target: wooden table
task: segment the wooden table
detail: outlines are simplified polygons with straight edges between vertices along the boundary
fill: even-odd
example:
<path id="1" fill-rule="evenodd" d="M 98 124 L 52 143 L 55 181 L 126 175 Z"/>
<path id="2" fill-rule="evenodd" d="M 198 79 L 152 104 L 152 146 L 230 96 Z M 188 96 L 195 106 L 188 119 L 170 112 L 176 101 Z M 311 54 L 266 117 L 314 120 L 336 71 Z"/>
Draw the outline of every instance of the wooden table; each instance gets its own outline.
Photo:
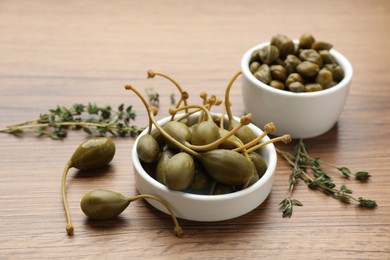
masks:
<path id="1" fill-rule="evenodd" d="M 354 195 L 376 200 L 379 206 L 372 210 L 343 204 L 318 192 L 310 190 L 300 182 L 294 194 L 305 206 L 296 208 L 291 218 L 282 218 L 278 203 L 287 195 L 290 167 L 279 159 L 273 190 L 265 202 L 253 211 L 239 218 L 215 223 L 203 223 L 179 220 L 186 234 L 181 238 L 173 236 L 171 219 L 142 201 L 135 202 L 118 218 L 107 222 L 89 221 L 79 208 L 79 201 L 88 190 L 106 188 L 131 196 L 137 194 L 130 151 L 135 138 L 115 138 L 117 150 L 111 167 L 92 176 L 71 170 L 67 180 L 68 198 L 76 234 L 69 238 L 65 231 L 65 220 L 60 189 L 61 173 L 72 153 L 88 136 L 81 132 L 71 132 L 65 140 L 57 141 L 31 134 L 18 137 L 6 134 L 0 134 L 0 259 L 76 259 L 91 258 L 131 259 L 136 258 L 203 259 L 207 258 L 324 259 L 390 259 L 390 73 L 390 2 L 385 0 L 359 1 L 229 1 L 89 1 L 16 1 L 0 1 L 0 127 L 32 119 L 58 105 L 69 106 L 77 103 L 119 106 L 122 102 L 133 107 L 137 112 L 136 125 L 143 126 L 147 123 L 146 113 L 140 101 L 122 86 L 130 83 L 144 93 L 146 88 L 152 88 L 160 94 L 162 117 L 170 105 L 169 96 L 176 91 L 165 79 L 146 80 L 146 70 L 153 69 L 171 75 L 188 90 L 194 103 L 199 101 L 198 94 L 202 89 L 221 97 L 231 76 L 240 69 L 240 59 L 247 49 L 281 32 L 295 39 L 305 32 L 311 32 L 316 37 L 330 42 L 352 62 L 354 76 L 348 100 L 336 126 L 326 134 L 305 141 L 312 154 L 339 165 L 349 166 L 353 170 L 367 170 L 373 176 L 366 184 L 333 176 L 336 183 L 345 184 L 354 191 Z M 232 88 L 233 113 L 240 115 L 245 112 L 242 104 L 240 83 Z M 289 150 L 293 145 L 278 145 Z"/>

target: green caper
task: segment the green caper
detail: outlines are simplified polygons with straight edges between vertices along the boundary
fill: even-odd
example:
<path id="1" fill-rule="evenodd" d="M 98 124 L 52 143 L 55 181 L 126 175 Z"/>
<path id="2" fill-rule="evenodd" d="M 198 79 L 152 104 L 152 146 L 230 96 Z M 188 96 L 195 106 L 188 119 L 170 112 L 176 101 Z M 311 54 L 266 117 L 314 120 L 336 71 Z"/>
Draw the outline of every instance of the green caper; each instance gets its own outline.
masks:
<path id="1" fill-rule="evenodd" d="M 284 83 L 278 80 L 273 80 L 268 84 L 272 87 L 277 89 L 284 90 L 285 88 L 285 87 Z"/>
<path id="2" fill-rule="evenodd" d="M 163 174 L 164 176 L 164 170 L 168 161 L 172 158 L 175 153 L 173 150 L 168 147 L 162 151 L 156 167 L 155 172 L 156 172 L 155 179 L 161 183 L 165 185 L 164 180 Z"/>
<path id="3" fill-rule="evenodd" d="M 260 59 L 263 64 L 265 64 L 269 65 L 279 58 L 279 52 L 278 48 L 272 45 L 268 45 L 260 49 L 259 54 Z"/>
<path id="4" fill-rule="evenodd" d="M 299 63 L 301 63 L 301 61 L 297 56 L 290 54 L 289 56 L 288 54 L 284 62 L 285 64 L 286 74 L 288 75 L 296 72 L 296 68 Z"/>
<path id="5" fill-rule="evenodd" d="M 250 154 L 249 152 L 249 156 L 254 164 L 257 173 L 260 179 L 263 176 L 267 169 L 267 165 L 265 161 L 261 155 L 255 152 L 251 152 Z"/>
<path id="6" fill-rule="evenodd" d="M 327 50 L 320 50 L 319 53 L 321 56 L 324 64 L 336 64 L 337 62 L 334 56 Z"/>
<path id="7" fill-rule="evenodd" d="M 196 145 L 206 145 L 211 143 L 217 140 L 222 136 L 220 136 L 219 127 L 212 121 L 203 121 L 198 124 L 193 125 L 192 127 L 192 131 L 191 144 Z"/>
<path id="8" fill-rule="evenodd" d="M 321 50 L 330 50 L 333 46 L 333 45 L 327 42 L 323 41 L 316 41 L 312 44 L 311 48 L 318 51 Z"/>
<path id="9" fill-rule="evenodd" d="M 85 170 L 94 169 L 102 167 L 106 165 L 113 159 L 115 152 L 115 146 L 114 142 L 110 139 L 105 137 L 100 137 L 96 138 L 93 138 L 86 141 L 79 146 L 73 154 L 70 160 L 71 166 L 81 170 Z"/>
<path id="10" fill-rule="evenodd" d="M 268 65 L 266 64 L 262 64 L 259 68 L 254 74 L 255 77 L 262 82 L 266 84 L 268 84 L 272 79 L 270 69 Z"/>
<path id="11" fill-rule="evenodd" d="M 272 65 L 271 67 L 270 65 L 270 69 L 271 75 L 273 80 L 276 80 L 284 82 L 286 80 L 287 76 L 286 69 L 281 65 Z"/>
<path id="12" fill-rule="evenodd" d="M 311 84 L 307 84 L 303 87 L 305 88 L 305 92 L 314 92 L 318 91 L 323 90 L 323 88 L 320 84 L 316 83 L 309 83 Z"/>
<path id="13" fill-rule="evenodd" d="M 294 81 L 296 82 L 293 82 L 288 85 L 288 89 L 293 92 L 304 92 L 305 90 L 304 84 L 298 81 Z"/>
<path id="14" fill-rule="evenodd" d="M 320 84 L 324 89 L 331 87 L 333 83 L 333 76 L 331 72 L 328 69 L 324 68 L 320 70 L 316 78 L 316 83 Z"/>
<path id="15" fill-rule="evenodd" d="M 305 49 L 307 50 L 302 50 L 299 55 L 299 58 L 303 61 L 309 61 L 316 64 L 320 67 L 322 67 L 323 63 L 322 56 L 316 51 L 312 49 Z"/>
<path id="16" fill-rule="evenodd" d="M 285 84 L 288 88 L 290 84 L 294 82 L 302 82 L 300 83 L 305 84 L 305 81 L 300 74 L 296 73 L 293 73 L 289 75 L 286 80 L 285 83 Z"/>
<path id="17" fill-rule="evenodd" d="M 259 62 L 255 61 L 254 61 L 250 63 L 249 68 L 252 74 L 256 72 L 259 68 L 261 64 Z"/>
<path id="18" fill-rule="evenodd" d="M 95 190 L 88 193 L 83 197 L 80 204 L 81 208 L 85 215 L 93 219 L 102 220 L 109 219 L 118 215 L 124 211 L 128 206 L 131 202 L 126 197 L 119 193 L 111 191 L 99 189 L 100 190 Z"/>
<path id="19" fill-rule="evenodd" d="M 195 175 L 195 164 L 192 156 L 184 152 L 180 152 L 171 157 L 164 167 L 163 172 L 163 181 L 167 187 L 173 190 L 182 190 L 187 188 L 191 183 Z"/>
<path id="20" fill-rule="evenodd" d="M 306 33 L 302 34 L 299 40 L 299 48 L 304 49 L 310 49 L 312 45 L 315 42 L 315 38 L 309 33 Z"/>
<path id="21" fill-rule="evenodd" d="M 191 192 L 202 194 L 209 194 L 211 193 L 211 189 L 215 181 L 207 174 L 205 170 L 200 167 L 199 166 L 196 170 L 194 178 L 189 187 Z"/>
<path id="22" fill-rule="evenodd" d="M 141 161 L 148 163 L 151 163 L 157 161 L 160 155 L 160 148 L 158 143 L 151 135 L 147 134 L 142 136 L 141 136 L 138 141 L 136 149 L 139 157 Z"/>
<path id="23" fill-rule="evenodd" d="M 168 123 L 163 126 L 164 131 L 165 131 L 174 139 L 181 143 L 190 142 L 191 138 L 191 131 L 187 125 L 181 122 L 173 121 L 169 121 Z M 170 143 L 169 141 L 168 139 L 168 143 Z"/>
<path id="24" fill-rule="evenodd" d="M 324 67 L 330 71 L 331 71 L 334 81 L 339 82 L 344 78 L 344 71 L 342 67 L 336 64 L 326 64 Z"/>
<path id="25" fill-rule="evenodd" d="M 284 58 L 289 54 L 294 54 L 295 50 L 295 47 L 293 41 L 288 37 L 284 35 L 280 34 L 273 36 L 271 40 L 271 45 L 273 45 L 277 47 L 280 53 L 280 57 L 283 58 Z"/>
<path id="26" fill-rule="evenodd" d="M 303 61 L 296 68 L 298 73 L 304 77 L 308 78 L 316 76 L 319 71 L 319 66 L 316 64 L 312 62 L 308 61 Z"/>
<path id="27" fill-rule="evenodd" d="M 199 159 L 203 166 L 210 175 L 212 177 L 216 180 L 222 183 L 232 185 L 241 185 L 247 182 L 252 177 L 253 171 L 251 161 L 241 154 L 232 150 L 220 149 L 216 149 L 201 154 L 201 156 Z"/>
<path id="28" fill-rule="evenodd" d="M 233 185 L 229 185 L 221 183 L 216 183 L 216 185 L 214 187 L 212 194 L 215 195 L 220 195 L 232 193 L 236 190 L 235 189 Z"/>

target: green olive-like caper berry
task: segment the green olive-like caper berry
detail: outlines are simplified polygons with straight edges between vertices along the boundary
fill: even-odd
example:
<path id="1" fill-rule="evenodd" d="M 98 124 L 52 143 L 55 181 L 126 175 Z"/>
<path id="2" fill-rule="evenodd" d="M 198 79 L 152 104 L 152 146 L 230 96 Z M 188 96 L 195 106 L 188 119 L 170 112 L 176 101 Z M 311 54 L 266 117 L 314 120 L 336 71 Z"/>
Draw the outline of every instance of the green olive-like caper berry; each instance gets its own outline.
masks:
<path id="1" fill-rule="evenodd" d="M 288 89 L 292 92 L 303 92 L 305 91 L 305 87 L 304 84 L 298 81 L 294 82 L 293 81 L 290 85 L 289 83 Z"/>
<path id="2" fill-rule="evenodd" d="M 87 193 L 82 199 L 80 204 L 81 208 L 85 215 L 93 219 L 102 220 L 109 219 L 118 215 L 126 209 L 131 202 L 126 197 L 119 193 L 111 191 L 99 189 L 100 190 L 95 190 Z"/>
<path id="3" fill-rule="evenodd" d="M 183 190 L 187 188 L 191 183 L 195 175 L 195 164 L 192 156 L 184 152 L 180 152 L 171 157 L 164 167 L 163 172 L 163 181 L 167 187 L 173 190 Z"/>
<path id="4" fill-rule="evenodd" d="M 273 80 L 277 80 L 283 82 L 286 80 L 287 76 L 286 69 L 281 65 L 272 65 L 271 67 L 270 65 L 270 69 L 271 75 Z"/>
<path id="5" fill-rule="evenodd" d="M 303 33 L 305 34 L 302 34 L 299 40 L 299 48 L 304 49 L 310 49 L 312 45 L 315 41 L 315 39 L 312 34 L 308 33 Z"/>
<path id="6" fill-rule="evenodd" d="M 148 163 L 152 163 L 158 160 L 158 159 L 160 155 L 160 148 L 158 142 L 151 136 L 153 135 L 145 134 L 139 138 L 136 148 L 137 153 L 141 161 Z"/>
<path id="7" fill-rule="evenodd" d="M 115 145 L 112 139 L 104 137 L 96 137 L 98 138 L 93 138 L 86 141 L 79 146 L 73 154 L 70 160 L 71 166 L 81 170 L 85 170 L 94 169 L 102 167 L 106 165 L 113 159 L 115 152 Z"/>

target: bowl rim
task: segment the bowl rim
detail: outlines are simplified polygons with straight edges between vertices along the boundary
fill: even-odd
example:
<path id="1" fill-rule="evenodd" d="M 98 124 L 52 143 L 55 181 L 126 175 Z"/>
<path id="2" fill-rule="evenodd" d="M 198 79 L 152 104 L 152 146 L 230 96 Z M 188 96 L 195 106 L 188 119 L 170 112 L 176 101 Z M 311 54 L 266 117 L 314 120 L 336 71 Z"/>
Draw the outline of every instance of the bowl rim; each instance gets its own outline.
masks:
<path id="1" fill-rule="evenodd" d="M 352 79 L 353 71 L 352 65 L 346 57 L 336 50 L 332 48 L 330 52 L 335 58 L 339 65 L 343 67 L 344 71 L 344 77 L 339 83 L 332 87 L 320 91 L 312 92 L 301 92 L 297 93 L 289 91 L 273 88 L 266 84 L 256 79 L 249 69 L 249 61 L 252 54 L 255 51 L 270 44 L 270 40 L 256 45 L 247 50 L 244 54 L 241 60 L 241 67 L 243 75 L 255 86 L 262 89 L 270 92 L 276 94 L 300 98 L 312 97 L 315 96 L 328 95 L 333 93 L 349 85 L 349 83 Z M 299 45 L 299 40 L 294 39 L 293 42 L 295 45 Z"/>
<path id="2" fill-rule="evenodd" d="M 173 196 L 191 200 L 204 201 L 216 201 L 234 199 L 241 197 L 244 197 L 249 194 L 263 186 L 265 183 L 271 179 L 275 173 L 277 161 L 277 156 L 275 147 L 273 143 L 268 144 L 262 148 L 269 154 L 268 156 L 267 169 L 263 176 L 255 183 L 249 187 L 245 189 L 231 193 L 227 194 L 215 195 L 208 195 L 196 194 L 180 191 L 171 190 L 163 184 L 157 181 L 144 170 L 137 154 L 136 147 L 140 137 L 146 134 L 148 129 L 146 127 L 137 138 L 133 145 L 132 153 L 133 165 L 136 170 L 135 174 L 139 174 L 143 178 L 149 182 L 155 188 L 162 192 L 170 193 Z M 261 129 L 252 123 L 248 125 L 252 131 L 256 131 L 256 135 L 263 133 Z M 168 116 L 156 121 L 161 125 L 166 123 L 172 118 Z M 270 140 L 270 139 L 267 135 L 260 141 L 263 142 Z M 222 114 L 213 112 L 210 114 L 216 115 L 220 115 Z M 236 117 L 232 117 L 236 120 L 240 119 Z M 156 128 L 153 126 L 152 131 Z M 191 116 L 197 116 L 195 114 Z"/>

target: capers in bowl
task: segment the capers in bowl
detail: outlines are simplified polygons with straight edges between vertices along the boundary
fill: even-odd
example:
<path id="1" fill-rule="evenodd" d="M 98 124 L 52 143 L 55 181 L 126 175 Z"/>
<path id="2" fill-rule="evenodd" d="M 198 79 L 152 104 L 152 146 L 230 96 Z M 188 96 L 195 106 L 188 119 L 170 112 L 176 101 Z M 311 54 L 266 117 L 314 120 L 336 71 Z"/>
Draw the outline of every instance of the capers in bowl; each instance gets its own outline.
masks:
<path id="1" fill-rule="evenodd" d="M 279 34 L 273 36 L 269 44 L 253 52 L 248 65 L 255 78 L 273 88 L 283 90 L 294 92 L 312 92 L 330 88 L 338 84 L 344 77 L 344 71 L 329 50 L 334 46 L 330 43 L 316 40 L 312 34 L 304 33 L 296 43 L 285 35 Z M 292 81 L 291 74 L 298 74 L 302 79 Z M 301 83 L 294 83 L 290 88 L 290 84 L 297 81 Z"/>

